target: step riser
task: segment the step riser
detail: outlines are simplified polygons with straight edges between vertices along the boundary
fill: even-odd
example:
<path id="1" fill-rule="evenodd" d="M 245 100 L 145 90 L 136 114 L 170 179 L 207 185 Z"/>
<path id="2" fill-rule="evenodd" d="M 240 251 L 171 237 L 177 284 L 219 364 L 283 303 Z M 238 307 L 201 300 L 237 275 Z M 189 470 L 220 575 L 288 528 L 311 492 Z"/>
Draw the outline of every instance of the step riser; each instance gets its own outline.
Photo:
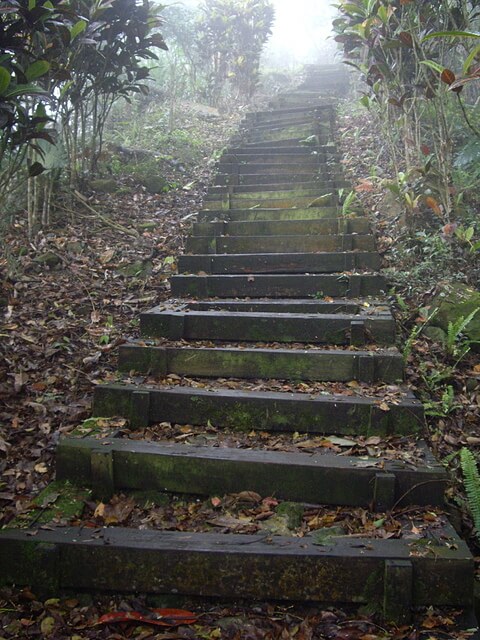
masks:
<path id="1" fill-rule="evenodd" d="M 194 223 L 192 230 L 193 236 L 213 237 L 220 236 L 230 236 L 221 239 L 225 241 L 237 236 L 250 236 L 254 237 L 265 236 L 286 236 L 295 241 L 295 236 L 308 236 L 343 235 L 349 243 L 351 234 L 356 234 L 351 238 L 359 238 L 363 241 L 366 235 L 370 233 L 369 221 L 365 218 L 341 219 L 340 217 L 320 220 L 299 220 L 267 221 L 225 222 L 221 221 L 210 223 Z M 276 242 L 276 237 L 269 237 L 268 242 Z"/>
<path id="2" fill-rule="evenodd" d="M 279 173 L 273 177 L 271 174 L 240 174 L 234 172 L 226 174 L 217 174 L 214 181 L 215 185 L 220 186 L 235 185 L 244 186 L 251 185 L 259 190 L 265 185 L 269 185 L 273 183 L 277 186 L 283 184 L 295 185 L 295 189 L 298 183 L 305 183 L 310 177 L 300 173 L 291 175 L 283 173 Z M 339 188 L 349 186 L 345 181 L 344 176 L 340 173 L 334 174 L 315 172 L 311 178 L 316 186 L 323 184 L 327 181 L 331 181 L 329 185 Z"/>
<path id="3" fill-rule="evenodd" d="M 329 316 L 304 318 L 303 316 L 282 314 L 281 318 L 269 313 L 265 318 L 258 314 L 250 314 L 211 312 L 193 312 L 184 313 L 178 312 L 143 313 L 140 317 L 141 335 L 147 337 L 162 337 L 174 340 L 227 340 L 281 342 L 306 342 L 310 343 L 360 346 L 371 340 L 379 345 L 392 345 L 395 341 L 394 321 L 391 317 L 380 318 L 356 316 Z"/>
<path id="4" fill-rule="evenodd" d="M 353 380 L 371 383 L 380 382 L 395 383 L 403 378 L 403 362 L 401 357 L 396 353 L 382 354 L 375 352 L 368 353 L 330 350 L 321 352 L 312 350 L 303 351 L 287 350 L 239 349 L 202 349 L 184 348 L 180 349 L 148 346 L 124 345 L 119 348 L 119 370 L 126 373 L 133 371 L 144 374 L 149 373 L 164 377 L 170 374 L 204 377 L 230 377 L 251 379 L 264 378 L 313 381 L 334 381 L 347 382 Z"/>
<path id="5" fill-rule="evenodd" d="M 296 161 L 317 163 L 321 169 L 343 171 L 342 157 L 334 145 L 326 145 L 312 146 L 298 143 L 295 139 L 287 139 L 283 141 L 269 142 L 253 142 L 247 143 L 242 147 L 232 147 L 226 150 L 219 159 L 219 162 L 231 163 L 240 166 L 246 162 L 260 162 L 267 165 L 280 160 L 291 163 L 284 168 L 286 172 L 292 169 L 292 160 Z"/>
<path id="6" fill-rule="evenodd" d="M 232 311 L 252 313 L 256 312 L 263 313 L 267 312 L 279 314 L 291 313 L 310 314 L 359 314 L 368 309 L 379 307 L 378 312 L 390 315 L 390 310 L 388 306 L 377 303 L 367 303 L 368 307 L 353 301 L 343 300 L 323 301 L 306 299 L 302 300 L 280 300 L 248 300 L 244 301 L 240 300 L 193 301 L 182 303 L 176 307 L 177 310 L 202 311 Z M 168 310 L 164 304 L 154 309 L 160 311 Z"/>
<path id="7" fill-rule="evenodd" d="M 246 209 L 231 210 L 203 210 L 198 213 L 198 220 L 201 222 L 207 222 L 221 218 L 227 221 L 274 221 L 288 221 L 321 220 L 324 218 L 332 218 L 337 212 L 336 207 L 313 207 L 308 209 L 302 208 L 285 210 L 267 209 L 258 208 L 250 210 Z"/>
<path id="8" fill-rule="evenodd" d="M 180 273 L 234 274 L 240 273 L 261 274 L 278 273 L 282 274 L 297 273 L 340 273 L 344 271 L 361 270 L 377 271 L 381 265 L 381 259 L 378 253 L 350 252 L 342 253 L 296 253 L 284 254 L 278 253 L 262 254 L 200 255 L 189 256 L 185 255 L 178 257 L 178 269 Z"/>
<path id="9" fill-rule="evenodd" d="M 272 162 L 268 163 L 250 161 L 252 162 L 241 164 L 234 164 L 230 162 L 221 162 L 218 166 L 218 172 L 222 174 L 235 175 L 241 176 L 246 175 L 253 175 L 257 174 L 262 175 L 272 176 L 271 181 L 275 181 L 275 176 L 284 174 L 294 161 L 295 165 L 295 175 L 305 175 L 309 179 L 318 175 L 336 176 L 340 178 L 345 177 L 336 170 L 334 164 L 329 172 L 325 165 L 321 165 L 318 161 L 302 161 L 297 163 L 297 158 L 292 158 L 291 160 L 287 160 L 277 163 Z"/>
<path id="10" fill-rule="evenodd" d="M 103 385 L 95 387 L 93 411 L 95 416 L 106 417 L 121 416 L 128 419 L 133 426 L 144 427 L 154 423 L 167 422 L 182 424 L 205 425 L 209 422 L 216 427 L 248 432 L 255 430 L 365 436 L 407 435 L 418 432 L 424 425 L 423 406 L 415 399 L 400 400 L 398 405 L 392 404 L 389 411 L 381 410 L 379 401 L 374 398 L 367 398 L 347 396 L 318 396 L 313 398 L 308 394 L 269 392 L 258 393 L 226 390 L 208 391 L 200 389 L 179 387 L 172 389 L 151 390 L 125 385 Z"/>
<path id="11" fill-rule="evenodd" d="M 372 504 L 376 510 L 385 510 L 402 503 L 403 496 L 410 496 L 405 504 L 432 505 L 444 505 L 443 491 L 447 480 L 445 471 L 437 465 L 432 469 L 412 470 L 387 463 L 384 469 L 355 467 L 357 459 L 338 456 L 312 455 L 230 449 L 217 449 L 157 443 L 85 438 L 81 439 L 65 438 L 58 445 L 56 475 L 58 480 L 93 488 L 97 495 L 105 499 L 117 492 L 137 490 L 163 491 L 208 496 L 245 491 L 253 491 L 263 496 L 273 495 L 282 500 L 330 505 L 345 505 L 365 508 Z M 422 483 L 428 488 L 419 491 L 417 487 Z M 371 464 L 375 466 L 376 460 L 371 458 Z"/>
<path id="12" fill-rule="evenodd" d="M 264 145 L 258 148 L 247 146 L 241 149 L 231 149 L 225 152 L 219 161 L 220 165 L 226 163 L 240 166 L 246 166 L 258 164 L 267 165 L 284 165 L 284 171 L 292 170 L 296 171 L 298 167 L 306 165 L 318 166 L 322 166 L 326 169 L 330 163 L 336 168 L 341 162 L 342 158 L 340 154 L 332 148 L 315 149 L 314 152 L 308 147 L 296 146 L 291 146 L 281 147 L 278 143 L 268 147 Z"/>
<path id="13" fill-rule="evenodd" d="M 186 253 L 207 254 L 270 253 L 298 253 L 348 251 L 356 251 L 370 252 L 374 250 L 374 240 L 373 236 L 344 235 L 340 236 L 321 236 L 313 237 L 308 235 L 295 237 L 289 236 L 280 237 L 262 236 L 254 237 L 248 236 L 236 237 L 232 236 L 219 238 L 199 237 L 187 237 Z"/>
<path id="14" fill-rule="evenodd" d="M 132 530 L 116 527 L 99 531 L 72 527 L 51 531 L 37 531 L 34 538 L 29 531 L 0 531 L 0 560 L 3 584 L 30 585 L 34 591 L 39 588 L 56 596 L 63 590 L 105 592 L 197 595 L 227 599 L 247 598 L 257 600 L 309 601 L 331 603 L 384 603 L 384 614 L 391 619 L 392 611 L 406 615 L 412 606 L 472 606 L 473 562 L 464 543 L 448 529 L 459 549 L 453 550 L 439 544 L 432 553 L 413 557 L 409 541 L 335 538 L 327 547 L 316 547 L 310 539 L 275 536 L 269 542 L 261 534 L 247 541 L 242 535 L 202 534 Z"/>
<path id="15" fill-rule="evenodd" d="M 334 186 L 313 186 L 305 188 L 292 189 L 292 185 L 287 185 L 286 189 L 278 189 L 255 191 L 255 185 L 249 187 L 215 187 L 208 192 L 203 201 L 208 203 L 213 200 L 224 200 L 227 198 L 235 199 L 240 201 L 253 199 L 260 200 L 266 200 L 294 198 L 308 198 L 311 200 L 329 194 L 333 194 Z"/>
<path id="16" fill-rule="evenodd" d="M 177 275 L 171 277 L 171 292 L 174 297 L 210 298 L 215 297 L 224 298 L 239 297 L 262 298 L 278 298 L 339 297 L 356 298 L 370 296 L 378 296 L 384 293 L 386 289 L 386 283 L 382 275 L 354 275 L 348 276 L 326 275 L 267 275 L 261 274 L 254 276 L 254 280 L 249 276 L 237 275 L 211 276 Z"/>
<path id="17" fill-rule="evenodd" d="M 271 184 L 266 184 L 236 185 L 232 183 L 229 185 L 217 185 L 209 188 L 207 197 L 214 197 L 224 194 L 251 194 L 256 195 L 267 194 L 273 197 L 276 193 L 280 196 L 284 195 L 284 192 L 292 192 L 298 195 L 308 194 L 313 190 L 320 193 L 329 192 L 336 189 L 343 189 L 349 186 L 349 183 L 345 181 L 331 181 L 319 180 L 303 181 L 298 183 L 274 181 L 270 180 Z"/>
<path id="18" fill-rule="evenodd" d="M 337 195 L 333 193 L 327 194 L 316 193 L 311 195 L 273 198 L 265 197 L 260 197 L 235 195 L 224 199 L 216 199 L 207 197 L 204 202 L 205 209 L 223 209 L 227 210 L 231 209 L 244 208 L 248 209 L 254 207 L 271 208 L 275 209 L 294 208 L 300 208 L 314 206 L 323 206 L 327 207 L 336 205 L 338 200 Z"/>

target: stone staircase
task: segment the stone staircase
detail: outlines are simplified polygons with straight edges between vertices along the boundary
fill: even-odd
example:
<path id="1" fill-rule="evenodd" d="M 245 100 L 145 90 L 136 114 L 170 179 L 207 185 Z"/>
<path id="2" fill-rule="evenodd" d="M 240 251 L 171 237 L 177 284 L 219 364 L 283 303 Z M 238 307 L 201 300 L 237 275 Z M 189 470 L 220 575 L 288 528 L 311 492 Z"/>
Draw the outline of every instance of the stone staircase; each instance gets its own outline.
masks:
<path id="1" fill-rule="evenodd" d="M 423 407 L 403 385 L 403 360 L 395 345 L 395 324 L 385 296 L 386 285 L 368 220 L 361 212 L 343 213 L 338 196 L 346 187 L 335 143 L 335 92 L 343 87 L 344 77 L 337 68 L 311 67 L 299 90 L 276 97 L 271 110 L 248 115 L 238 137 L 219 160 L 218 173 L 171 280 L 171 301 L 141 314 L 141 338 L 119 347 L 119 382 L 96 387 L 93 406 L 95 416 L 125 416 L 132 431 L 164 422 L 237 430 L 355 437 L 420 436 L 423 425 Z M 318 536 L 181 532 L 123 528 L 48 527 L 35 530 L 11 529 L 0 532 L 1 582 L 38 585 L 57 593 L 63 590 L 121 592 L 367 605 L 389 620 L 406 621 L 414 607 L 434 605 L 472 608 L 473 558 L 442 512 L 446 474 L 420 439 L 415 445 L 418 454 L 414 464 L 407 458 L 355 456 L 328 452 L 312 454 L 133 440 L 113 428 L 109 434 L 63 437 L 57 450 L 57 479 L 92 488 L 98 498 L 107 500 L 116 492 L 149 490 L 210 496 L 246 491 L 302 504 L 361 507 L 376 512 L 411 508 L 429 513 L 432 526 L 397 538 L 335 534 L 319 540 Z M 283 381 L 286 390 L 228 387 L 228 380 Z M 302 392 L 298 387 L 326 383 L 321 391 Z M 168 385 L 169 375 L 197 384 Z"/>

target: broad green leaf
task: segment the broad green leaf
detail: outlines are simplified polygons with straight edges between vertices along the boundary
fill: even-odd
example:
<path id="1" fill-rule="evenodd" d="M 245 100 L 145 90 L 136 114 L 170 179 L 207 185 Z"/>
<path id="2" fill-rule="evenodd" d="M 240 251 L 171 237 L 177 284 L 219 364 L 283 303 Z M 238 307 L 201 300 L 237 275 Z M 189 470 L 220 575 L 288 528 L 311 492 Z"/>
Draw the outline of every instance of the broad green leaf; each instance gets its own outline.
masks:
<path id="1" fill-rule="evenodd" d="M 87 22 L 84 20 L 79 20 L 74 24 L 70 30 L 70 36 L 72 41 L 81 33 L 85 30 L 87 26 Z"/>
<path id="2" fill-rule="evenodd" d="M 388 22 L 388 13 L 387 8 L 383 5 L 381 5 L 378 9 L 377 14 L 381 21 L 385 24 Z"/>
<path id="3" fill-rule="evenodd" d="M 10 84 L 11 78 L 10 74 L 7 69 L 3 68 L 5 67 L 0 67 L 0 95 L 3 95 L 7 89 Z"/>
<path id="4" fill-rule="evenodd" d="M 480 45 L 479 43 L 472 51 L 468 56 L 465 61 L 463 65 L 463 73 L 466 74 L 468 73 L 470 67 L 474 61 L 477 55 L 480 54 Z"/>
<path id="5" fill-rule="evenodd" d="M 476 38 L 480 38 L 480 33 L 464 31 L 441 31 L 437 32 L 434 32 L 427 35 L 422 39 L 422 42 L 432 38 L 441 37 L 459 37 Z"/>
<path id="6" fill-rule="evenodd" d="M 4 97 L 11 98 L 22 95 L 36 95 L 49 96 L 48 92 L 47 92 L 35 85 L 29 84 L 23 84 L 19 85 L 15 85 L 12 89 L 8 90 L 4 93 Z"/>
<path id="7" fill-rule="evenodd" d="M 44 75 L 49 71 L 50 67 L 50 63 L 45 60 L 38 60 L 28 66 L 25 72 L 25 76 L 29 82 L 38 78 Z"/>
<path id="8" fill-rule="evenodd" d="M 43 165 L 39 162 L 35 162 L 29 166 L 28 169 L 28 173 L 29 177 L 34 177 L 39 175 L 44 172 L 45 169 Z"/>
<path id="9" fill-rule="evenodd" d="M 431 60 L 424 60 L 419 62 L 422 64 L 432 69 L 440 74 L 444 71 L 444 67 L 435 62 Z"/>

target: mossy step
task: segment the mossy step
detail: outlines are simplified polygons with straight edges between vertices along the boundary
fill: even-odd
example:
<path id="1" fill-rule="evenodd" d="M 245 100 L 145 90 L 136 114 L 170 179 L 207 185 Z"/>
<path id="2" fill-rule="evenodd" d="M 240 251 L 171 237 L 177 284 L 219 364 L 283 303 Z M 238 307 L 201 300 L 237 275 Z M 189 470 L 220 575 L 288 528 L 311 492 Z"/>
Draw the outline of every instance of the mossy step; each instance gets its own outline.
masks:
<path id="1" fill-rule="evenodd" d="M 245 121 L 260 121 L 263 119 L 269 119 L 276 116 L 281 117 L 291 115 L 295 116 L 299 113 L 317 113 L 321 114 L 327 112 L 335 113 L 335 106 L 332 104 L 327 104 L 314 107 L 308 106 L 303 106 L 295 108 L 282 109 L 278 109 L 274 111 L 271 110 L 255 111 L 245 114 Z"/>
<path id="2" fill-rule="evenodd" d="M 263 142 L 247 141 L 244 144 L 244 148 L 255 149 L 260 149 L 266 147 L 273 149 L 277 147 L 284 147 L 282 148 L 303 146 L 312 150 L 323 149 L 321 148 L 327 145 L 319 144 L 317 137 L 313 140 L 308 138 L 302 140 L 298 138 L 285 138 L 280 140 Z"/>
<path id="3" fill-rule="evenodd" d="M 225 149 L 220 159 L 224 160 L 230 157 L 232 162 L 239 162 L 243 161 L 247 158 L 258 159 L 260 155 L 266 162 L 271 154 L 275 159 L 279 155 L 284 155 L 286 159 L 292 159 L 293 155 L 297 159 L 316 159 L 323 163 L 330 162 L 335 159 L 340 163 L 342 156 L 334 144 L 316 144 L 314 148 L 297 140 L 296 144 L 292 145 L 291 143 L 293 139 L 285 139 L 289 141 L 283 148 L 280 141 L 272 142 L 270 147 L 268 142 L 256 143 L 245 143 L 241 146 L 232 146 Z M 261 144 L 260 149 L 255 146 Z"/>
<path id="4" fill-rule="evenodd" d="M 403 359 L 395 349 L 372 351 L 361 351 L 325 349 L 311 349 L 307 350 L 287 349 L 241 348 L 237 347 L 223 348 L 170 347 L 149 345 L 144 342 L 132 343 L 119 346 L 119 371 L 126 373 L 132 371 L 143 374 L 148 373 L 161 376 L 172 374 L 205 377 L 231 377 L 253 379 L 262 378 L 311 381 L 340 381 L 345 382 L 354 380 L 371 383 L 380 381 L 390 383 L 397 382 L 403 378 Z"/>
<path id="5" fill-rule="evenodd" d="M 236 194 L 258 194 L 263 193 L 267 194 L 271 197 L 277 194 L 280 196 L 287 192 L 291 192 L 300 195 L 314 191 L 321 193 L 328 192 L 337 189 L 343 189 L 350 185 L 344 180 L 335 180 L 315 179 L 296 183 L 289 181 L 283 183 L 277 180 L 272 180 L 267 184 L 257 184 L 241 185 L 232 183 L 223 185 L 213 185 L 208 190 L 208 196 L 210 197 L 225 193 Z"/>
<path id="6" fill-rule="evenodd" d="M 246 174 L 236 173 L 233 169 L 232 173 L 217 173 L 214 180 L 214 185 L 221 186 L 226 186 L 230 185 L 239 186 L 256 186 L 258 190 L 265 185 L 284 185 L 288 184 L 295 189 L 298 186 L 303 187 L 305 182 L 310 180 L 312 184 L 318 185 L 330 180 L 330 186 L 338 188 L 343 188 L 347 186 L 344 175 L 341 171 L 318 171 L 309 176 L 304 173 L 279 173 L 275 175 L 258 173 Z"/>
<path id="7" fill-rule="evenodd" d="M 340 273 L 344 271 L 366 270 L 377 271 L 381 265 L 381 257 L 377 252 L 343 251 L 344 252 L 279 253 L 204 254 L 179 256 L 177 261 L 178 271 L 183 273 L 214 274 L 235 274 L 239 273 L 260 274 L 279 273 L 283 274 L 298 273 L 307 273 L 311 274 L 320 273 Z"/>
<path id="8" fill-rule="evenodd" d="M 237 166 L 274 165 L 283 166 L 285 170 L 292 168 L 292 162 L 295 162 L 295 170 L 303 166 L 315 165 L 315 164 L 327 167 L 330 164 L 337 165 L 341 160 L 341 155 L 335 151 L 331 150 L 325 150 L 322 152 L 314 151 L 306 146 L 292 147 L 287 147 L 283 148 L 278 146 L 270 149 L 267 147 L 256 149 L 247 146 L 241 149 L 236 148 L 224 153 L 218 162 L 219 166 L 226 164 L 239 165 Z"/>
<path id="9" fill-rule="evenodd" d="M 185 297 L 204 298 L 217 297 L 221 298 L 242 297 L 259 298 L 268 297 L 272 298 L 343 297 L 355 298 L 382 295 L 386 290 L 386 280 L 381 274 L 259 274 L 257 275 L 209 275 L 205 276 L 193 275 L 175 275 L 170 278 L 171 292 L 174 297 Z"/>
<path id="10" fill-rule="evenodd" d="M 274 176 L 288 172 L 309 176 L 312 175 L 325 175 L 332 174 L 339 171 L 337 163 L 327 164 L 314 156 L 304 159 L 297 163 L 294 158 L 280 162 L 253 162 L 246 163 L 234 162 L 229 155 L 225 160 L 221 160 L 216 167 L 219 174 L 229 174 L 238 176 L 260 174 Z"/>
<path id="11" fill-rule="evenodd" d="M 329 126 L 316 125 L 308 124 L 302 124 L 291 126 L 284 126 L 260 129 L 256 129 L 250 132 L 246 137 L 247 140 L 266 141 L 273 141 L 297 136 L 299 140 L 307 138 L 311 136 L 316 136 L 320 143 L 327 143 L 331 134 L 331 130 Z"/>
<path id="12" fill-rule="evenodd" d="M 255 207 L 251 209 L 244 208 L 232 209 L 204 209 L 199 212 L 198 217 L 199 222 L 223 221 L 230 222 L 266 221 L 269 222 L 289 220 L 299 221 L 312 220 L 320 220 L 337 216 L 337 219 L 343 219 L 337 207 L 331 206 L 326 206 L 322 207 L 306 207 L 283 209 L 278 209 L 259 207 Z"/>
<path id="13" fill-rule="evenodd" d="M 186 237 L 186 253 L 203 254 L 291 253 L 309 253 L 322 251 L 326 252 L 351 251 L 372 252 L 375 247 L 375 240 L 373 235 L 348 234 L 340 235 L 284 235 L 237 236 L 231 235 L 216 237 Z"/>
<path id="14" fill-rule="evenodd" d="M 287 190 L 282 197 L 270 197 L 268 193 L 248 194 L 235 194 L 231 196 L 226 193 L 224 197 L 216 196 L 207 196 L 204 202 L 204 209 L 231 209 L 244 208 L 248 209 L 253 208 L 275 208 L 279 209 L 290 208 L 308 208 L 312 206 L 336 206 L 338 203 L 338 197 L 336 192 L 331 192 L 322 194 L 321 190 L 301 195 L 290 194 Z"/>
<path id="15" fill-rule="evenodd" d="M 297 189 L 294 185 L 290 184 L 284 189 L 261 189 L 258 191 L 253 191 L 252 186 L 242 187 L 228 186 L 213 187 L 212 191 L 207 193 L 203 201 L 209 203 L 215 200 L 222 201 L 230 196 L 231 199 L 240 201 L 253 199 L 264 200 L 283 199 L 299 197 L 307 197 L 311 200 L 328 194 L 332 194 L 333 188 L 331 185 L 313 185 L 306 188 L 298 187 Z"/>
<path id="16" fill-rule="evenodd" d="M 161 310 L 157 307 L 140 315 L 141 335 L 147 337 L 162 337 L 174 340 L 223 340 L 281 342 L 305 342 L 318 344 L 349 345 L 361 346 L 368 342 L 373 342 L 380 345 L 392 345 L 395 341 L 395 323 L 390 313 L 348 315 L 344 314 L 313 314 L 262 312 L 208 311 L 176 310 Z"/>
<path id="17" fill-rule="evenodd" d="M 178 301 L 171 305 L 167 304 L 160 305 L 157 309 L 162 310 L 173 308 L 178 310 L 201 311 L 217 310 L 222 311 L 259 312 L 273 312 L 277 314 L 291 313 L 316 314 L 335 314 L 339 313 L 350 314 L 373 313 L 371 314 L 382 313 L 390 314 L 390 306 L 377 300 L 354 300 L 342 298 L 325 300 L 317 299 L 282 299 L 246 300 L 233 299 L 191 300 Z"/>
<path id="18" fill-rule="evenodd" d="M 364 217 L 349 218 L 345 217 L 331 217 L 318 219 L 266 220 L 240 221 L 227 220 L 214 222 L 194 223 L 192 227 L 193 236 L 215 237 L 224 236 L 220 239 L 224 241 L 237 236 L 248 236 L 252 237 L 271 236 L 288 237 L 295 242 L 295 236 L 303 237 L 307 236 L 317 238 L 328 235 L 337 236 L 341 235 L 347 238 L 352 234 L 352 246 L 354 242 L 353 238 L 363 238 L 370 233 L 370 221 Z M 276 238 L 268 237 L 268 242 L 272 242 Z M 226 217 L 230 217 L 229 211 Z"/>
<path id="19" fill-rule="evenodd" d="M 56 455 L 56 479 L 92 488 L 98 497 L 107 500 L 116 492 L 138 490 L 163 491 L 207 496 L 244 491 L 253 491 L 263 496 L 273 496 L 282 500 L 337 506 L 368 507 L 381 511 L 410 504 L 440 506 L 444 504 L 444 492 L 448 479 L 445 469 L 430 456 L 425 465 L 419 465 L 413 470 L 409 464 L 398 461 L 383 461 L 383 468 L 379 468 L 379 461 L 375 458 L 368 459 L 327 453 L 316 455 L 297 453 L 177 444 L 113 438 L 83 438 L 65 437 L 60 440 Z"/>
<path id="20" fill-rule="evenodd" d="M 93 410 L 95 415 L 105 417 L 121 416 L 130 420 L 132 426 L 145 427 L 152 423 L 165 422 L 200 425 L 211 424 L 219 428 L 228 428 L 248 432 L 252 430 L 325 434 L 374 436 L 407 435 L 421 431 L 424 425 L 423 405 L 408 391 L 393 402 L 375 397 L 339 394 L 310 394 L 286 392 L 255 391 L 243 391 L 224 389 L 207 390 L 199 388 L 181 387 L 169 388 L 120 384 L 97 385 L 94 390 Z"/>
<path id="21" fill-rule="evenodd" d="M 246 130 L 254 132 L 260 129 L 278 127 L 286 127 L 306 124 L 315 125 L 319 124 L 327 129 L 332 130 L 335 124 L 335 114 L 333 109 L 318 110 L 307 107 L 307 109 L 301 110 L 291 110 L 289 114 L 280 110 L 264 113 L 262 117 L 248 118 L 244 119 L 240 124 L 240 131 Z"/>
<path id="22" fill-rule="evenodd" d="M 472 607 L 474 570 L 473 559 L 465 544 L 448 525 L 436 532 L 430 541 L 388 540 L 340 536 L 331 538 L 322 544 L 311 537 L 303 537 L 202 533 L 126 529 L 121 527 L 101 528 L 63 527 L 51 530 L 4 530 L 0 532 L 0 581 L 5 585 L 28 586 L 56 596 L 64 590 L 100 592 L 193 595 L 226 599 L 245 598 L 256 600 L 311 601 L 328 604 L 366 604 L 380 612 L 389 620 L 407 618 L 412 607 L 423 606 Z"/>

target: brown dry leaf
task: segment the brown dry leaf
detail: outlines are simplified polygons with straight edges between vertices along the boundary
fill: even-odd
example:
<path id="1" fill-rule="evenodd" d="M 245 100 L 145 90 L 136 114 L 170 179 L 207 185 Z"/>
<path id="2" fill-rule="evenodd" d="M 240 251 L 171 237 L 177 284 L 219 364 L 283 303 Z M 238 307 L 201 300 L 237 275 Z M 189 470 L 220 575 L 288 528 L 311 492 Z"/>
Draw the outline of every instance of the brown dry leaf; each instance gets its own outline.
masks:
<path id="1" fill-rule="evenodd" d="M 106 505 L 102 502 L 100 502 L 95 509 L 94 513 L 94 517 L 96 518 L 99 517 L 103 517 L 105 511 Z"/>
<path id="2" fill-rule="evenodd" d="M 385 402 L 383 402 L 379 404 L 379 408 L 383 411 L 388 412 L 386 411 L 390 411 L 390 406 Z"/>
<path id="3" fill-rule="evenodd" d="M 111 261 L 115 253 L 115 249 L 108 249 L 108 250 L 102 253 L 99 257 L 99 262 L 103 265 L 104 265 Z"/>
<path id="4" fill-rule="evenodd" d="M 48 469 L 47 465 L 43 462 L 39 463 L 38 463 L 34 466 L 34 470 L 38 473 L 42 473 L 40 474 L 47 473 Z"/>
<path id="5" fill-rule="evenodd" d="M 427 196 L 425 199 L 426 204 L 436 215 L 441 216 L 442 212 L 439 204 L 436 199 L 431 196 Z"/>
<path id="6" fill-rule="evenodd" d="M 258 503 L 262 501 L 261 497 L 258 493 L 251 491 L 243 491 L 236 494 L 232 494 L 237 500 L 243 502 L 247 502 Z"/>

